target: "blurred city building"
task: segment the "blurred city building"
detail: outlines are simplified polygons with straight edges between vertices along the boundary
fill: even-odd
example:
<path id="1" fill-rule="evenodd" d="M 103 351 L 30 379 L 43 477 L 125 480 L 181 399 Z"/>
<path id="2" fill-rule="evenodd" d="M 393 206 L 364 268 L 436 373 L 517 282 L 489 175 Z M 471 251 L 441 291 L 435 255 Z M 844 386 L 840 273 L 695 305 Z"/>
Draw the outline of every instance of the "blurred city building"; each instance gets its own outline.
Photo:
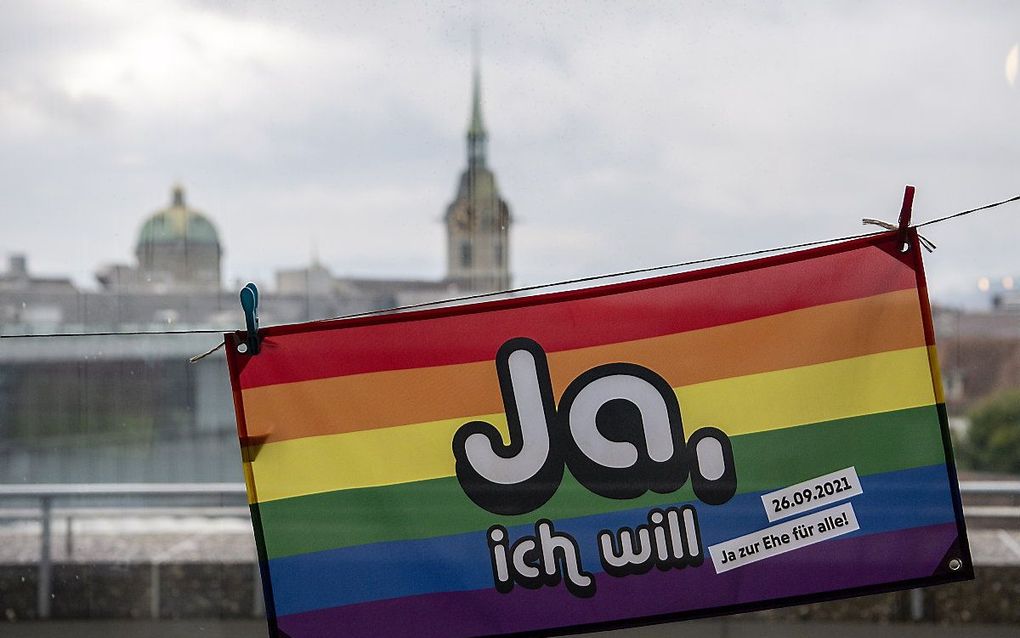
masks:
<path id="1" fill-rule="evenodd" d="M 6 270 L 0 269 L 0 334 L 118 333 L 99 337 L 8 339 L 0 351 L 0 482 L 208 481 L 241 480 L 240 463 L 223 463 L 238 456 L 229 380 L 221 353 L 189 365 L 188 358 L 209 348 L 218 337 L 207 334 L 158 335 L 124 334 L 199 329 L 235 330 L 243 323 L 236 290 L 223 288 L 222 262 L 225 249 L 212 217 L 193 208 L 183 186 L 173 186 L 168 206 L 144 218 L 134 248 L 136 264 L 109 264 L 98 269 L 96 289 L 82 289 L 66 277 L 43 277 L 32 274 L 26 254 L 10 255 Z M 337 277 L 316 258 L 305 268 L 277 271 L 273 288 L 261 291 L 259 315 L 264 325 L 319 319 L 509 288 L 509 250 L 510 208 L 497 189 L 495 176 L 487 162 L 487 133 L 483 122 L 479 73 L 475 69 L 467 136 L 467 164 L 458 181 L 454 199 L 445 212 L 448 274 L 440 280 Z"/>
<path id="2" fill-rule="evenodd" d="M 487 165 L 487 134 L 482 115 L 479 71 L 476 66 L 473 81 L 473 94 L 471 116 L 467 137 L 467 149 L 468 165 L 461 175 L 455 199 L 446 210 L 448 280 L 469 289 L 500 290 L 510 288 L 510 275 L 508 265 L 508 244 L 511 219 L 509 206 L 501 196 L 493 173 Z"/>
<path id="3" fill-rule="evenodd" d="M 236 290 L 223 287 L 222 264 L 225 248 L 213 218 L 193 207 L 182 185 L 173 186 L 167 206 L 143 218 L 134 247 L 135 264 L 109 264 L 98 269 L 95 289 L 83 289 L 64 276 L 50 277 L 33 274 L 26 254 L 12 254 L 0 272 L 0 334 L 118 333 L 106 336 L 6 340 L 0 352 L 0 483 L 125 481 L 240 480 L 240 464 L 222 462 L 238 453 L 231 396 L 222 353 L 190 365 L 187 359 L 215 345 L 216 334 L 151 335 L 123 334 L 192 329 L 235 330 L 242 322 Z M 509 258 L 510 207 L 502 197 L 487 157 L 488 134 L 483 120 L 480 79 L 476 67 L 466 139 L 466 163 L 445 213 L 447 274 L 441 280 L 338 277 L 315 257 L 307 267 L 277 270 L 274 284 L 260 296 L 260 315 L 264 325 L 319 319 L 509 288 L 511 281 Z M 978 287 L 990 297 L 985 311 L 936 306 L 933 312 L 949 411 L 957 418 L 983 398 L 1001 390 L 1020 386 L 1020 297 L 1011 277 L 1003 277 L 1001 287 L 985 282 Z"/>
<path id="4" fill-rule="evenodd" d="M 984 398 L 1001 391 L 1020 387 L 1020 304 L 993 303 L 986 311 L 977 311 L 935 306 L 932 310 L 947 405 L 951 415 L 963 415 Z"/>

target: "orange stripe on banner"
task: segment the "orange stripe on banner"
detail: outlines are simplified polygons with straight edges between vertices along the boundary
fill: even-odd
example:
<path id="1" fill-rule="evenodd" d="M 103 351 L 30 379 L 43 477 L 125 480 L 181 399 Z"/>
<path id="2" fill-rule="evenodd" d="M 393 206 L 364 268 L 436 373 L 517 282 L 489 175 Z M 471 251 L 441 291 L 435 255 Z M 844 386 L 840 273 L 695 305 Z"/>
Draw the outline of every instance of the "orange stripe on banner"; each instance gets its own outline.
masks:
<path id="1" fill-rule="evenodd" d="M 643 365 L 662 375 L 674 388 L 718 379 L 796 367 L 925 345 L 916 289 L 910 289 L 788 312 L 762 318 L 665 336 L 548 354 L 554 390 L 558 395 L 580 373 L 599 364 L 623 361 Z M 243 395 L 249 440 L 264 443 L 313 436 L 359 431 L 504 411 L 492 360 L 473 363 L 362 374 L 244 389 Z"/>

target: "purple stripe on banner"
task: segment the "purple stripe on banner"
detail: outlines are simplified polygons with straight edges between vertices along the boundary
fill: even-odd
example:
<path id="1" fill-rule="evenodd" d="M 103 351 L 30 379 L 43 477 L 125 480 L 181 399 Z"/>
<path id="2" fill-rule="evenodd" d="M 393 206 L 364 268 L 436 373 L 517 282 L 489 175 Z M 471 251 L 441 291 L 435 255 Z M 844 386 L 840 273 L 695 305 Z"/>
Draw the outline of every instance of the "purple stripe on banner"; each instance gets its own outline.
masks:
<path id="1" fill-rule="evenodd" d="M 510 594 L 500 594 L 493 589 L 431 594 L 338 607 L 279 617 L 279 628 L 292 638 L 375 637 L 449 638 L 510 633 L 677 613 L 889 583 L 931 576 L 957 535 L 956 523 L 951 523 L 827 541 L 716 575 L 708 557 L 702 566 L 619 578 L 597 573 L 597 592 L 592 599 L 575 598 L 561 586 L 528 590 L 517 586 Z"/>

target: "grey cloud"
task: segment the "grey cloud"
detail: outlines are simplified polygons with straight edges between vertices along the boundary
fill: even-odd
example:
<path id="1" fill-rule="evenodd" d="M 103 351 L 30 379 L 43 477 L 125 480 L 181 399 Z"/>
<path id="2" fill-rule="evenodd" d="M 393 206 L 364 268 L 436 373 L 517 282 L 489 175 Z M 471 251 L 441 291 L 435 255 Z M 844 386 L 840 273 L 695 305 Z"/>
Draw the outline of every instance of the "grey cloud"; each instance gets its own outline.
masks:
<path id="1" fill-rule="evenodd" d="M 74 96 L 59 87 L 36 84 L 32 84 L 14 89 L 0 89 L 0 114 L 4 109 L 32 111 L 57 125 L 66 125 L 84 132 L 91 132 L 112 125 L 118 118 L 117 108 L 111 99 L 97 95 L 88 95 Z"/>
<path id="2" fill-rule="evenodd" d="M 922 219 L 1017 193 L 1019 91 L 1005 85 L 1001 65 L 1010 46 L 1020 38 L 1020 7 L 1010 3 L 989 5 L 856 3 L 852 5 L 652 3 L 634 7 L 609 4 L 306 3 L 183 3 L 181 11 L 296 38 L 308 51 L 295 59 L 260 54 L 208 60 L 230 74 L 194 93 L 163 103 L 60 102 L 58 93 L 35 105 L 37 112 L 82 123 L 89 135 L 53 125 L 31 135 L 0 129 L 0 215 L 50 219 L 59 236 L 29 224 L 16 224 L 0 249 L 29 251 L 40 266 L 87 280 L 98 262 L 129 258 L 133 234 L 145 214 L 162 204 L 171 180 L 184 179 L 195 203 L 213 216 L 225 237 L 231 274 L 269 277 L 273 267 L 306 262 L 312 236 L 322 237 L 318 253 L 336 271 L 394 275 L 441 272 L 444 251 L 437 221 L 463 162 L 463 130 L 467 120 L 470 28 L 474 20 L 482 26 L 485 111 L 491 134 L 491 162 L 520 223 L 514 236 L 513 261 L 519 284 L 677 261 L 859 232 L 861 216 L 894 218 L 904 183 L 918 184 L 917 215 Z M 943 246 L 929 260 L 935 294 L 957 299 L 981 275 L 1019 274 L 1012 239 L 1020 234 L 1020 214 L 1005 212 L 929 232 Z M 57 60 L 97 49 L 133 28 L 127 18 L 79 11 L 66 19 L 16 15 L 13 30 L 23 30 L 16 64 L 0 59 L 6 89 L 33 76 L 46 87 Z"/>

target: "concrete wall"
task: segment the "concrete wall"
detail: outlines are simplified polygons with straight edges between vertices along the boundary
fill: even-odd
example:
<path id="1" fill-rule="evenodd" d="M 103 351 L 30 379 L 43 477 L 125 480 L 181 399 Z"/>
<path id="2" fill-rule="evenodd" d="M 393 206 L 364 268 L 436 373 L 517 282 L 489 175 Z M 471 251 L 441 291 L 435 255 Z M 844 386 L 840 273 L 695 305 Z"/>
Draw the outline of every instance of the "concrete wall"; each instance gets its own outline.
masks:
<path id="1" fill-rule="evenodd" d="M 258 580 L 252 563 L 169 563 L 161 565 L 101 563 L 97 564 L 63 564 L 55 566 L 52 606 L 52 619 L 144 618 L 185 619 L 207 618 L 230 619 L 259 617 L 260 611 Z M 920 608 L 911 599 L 911 592 L 906 591 L 744 614 L 742 618 L 773 622 L 806 621 L 833 622 L 910 623 L 949 625 L 993 624 L 1020 625 L 1020 566 L 978 567 L 976 581 L 921 589 Z M 36 618 L 36 568 L 30 565 L 0 565 L 0 613 L 8 622 Z"/>

